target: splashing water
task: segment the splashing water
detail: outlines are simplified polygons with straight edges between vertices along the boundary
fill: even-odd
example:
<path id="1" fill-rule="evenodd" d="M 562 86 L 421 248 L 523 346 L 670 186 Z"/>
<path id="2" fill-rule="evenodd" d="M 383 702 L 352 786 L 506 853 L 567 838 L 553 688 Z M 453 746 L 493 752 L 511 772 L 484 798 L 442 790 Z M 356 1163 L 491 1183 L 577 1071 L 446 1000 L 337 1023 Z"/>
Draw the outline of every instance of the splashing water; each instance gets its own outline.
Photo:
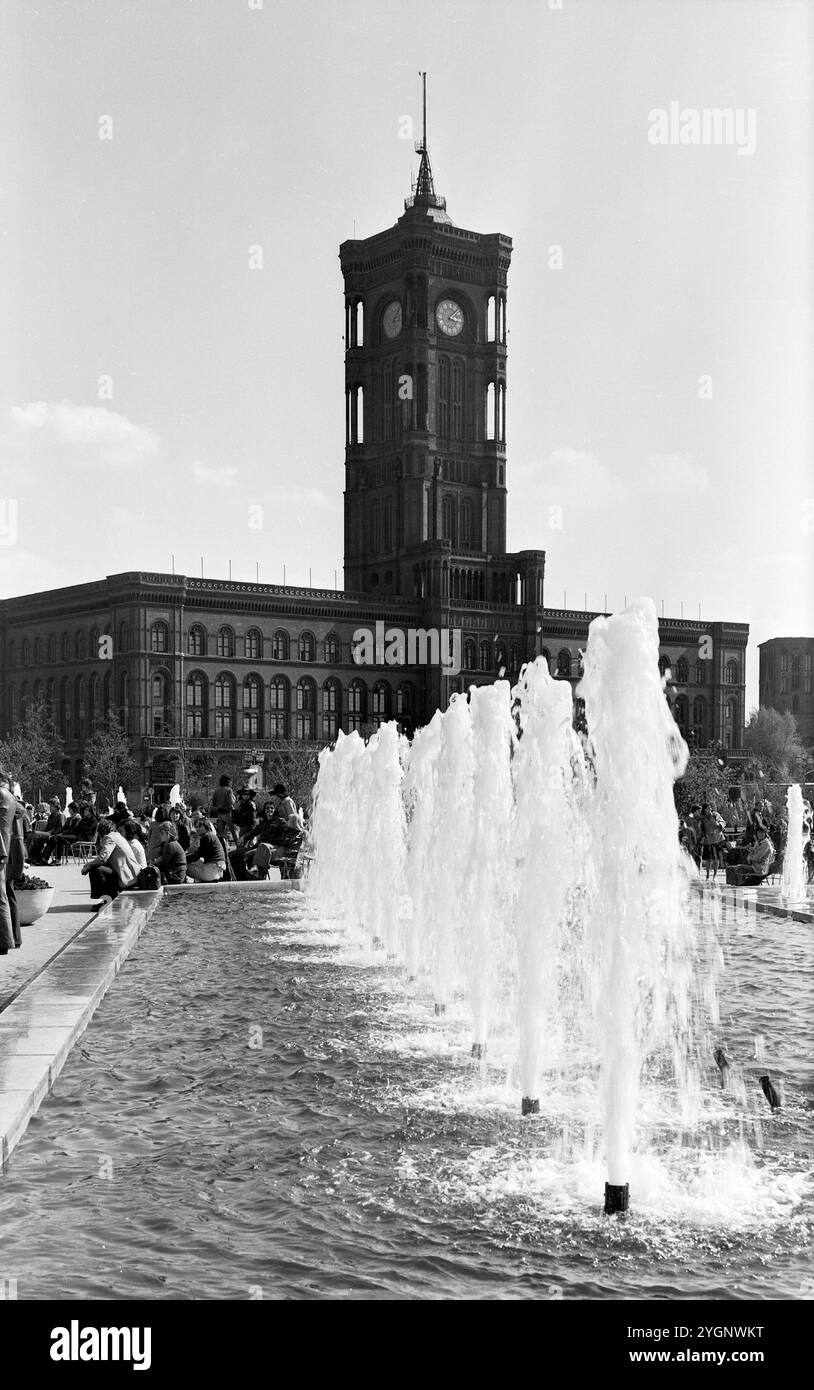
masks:
<path id="1" fill-rule="evenodd" d="M 787 791 L 788 829 L 781 881 L 781 896 L 785 902 L 803 902 L 806 898 L 806 868 L 804 856 L 804 835 L 803 826 L 804 808 L 802 790 L 799 785 L 791 784 Z"/>
<path id="2" fill-rule="evenodd" d="M 403 961 L 414 990 L 428 989 L 459 1035 L 463 1009 L 477 1055 L 499 1058 L 505 1080 L 533 1102 L 556 1153 L 578 1165 L 603 1163 L 610 1183 L 622 1185 L 671 1145 L 686 1167 L 690 1124 L 702 1138 L 707 1162 L 710 1140 L 700 1073 L 712 1054 L 709 1031 L 717 1020 L 715 906 L 691 923 L 689 865 L 679 850 L 673 787 L 689 756 L 668 708 L 658 667 L 658 625 L 653 601 L 641 599 L 616 616 L 593 620 L 580 687 L 591 737 L 583 740 L 573 731 L 571 683 L 552 679 L 542 657 L 525 667 L 514 690 L 503 680 L 454 697 L 408 745 L 386 724 L 368 741 L 340 734 L 334 749 L 321 753 L 313 827 L 316 857 L 308 889 L 320 917 Z"/>

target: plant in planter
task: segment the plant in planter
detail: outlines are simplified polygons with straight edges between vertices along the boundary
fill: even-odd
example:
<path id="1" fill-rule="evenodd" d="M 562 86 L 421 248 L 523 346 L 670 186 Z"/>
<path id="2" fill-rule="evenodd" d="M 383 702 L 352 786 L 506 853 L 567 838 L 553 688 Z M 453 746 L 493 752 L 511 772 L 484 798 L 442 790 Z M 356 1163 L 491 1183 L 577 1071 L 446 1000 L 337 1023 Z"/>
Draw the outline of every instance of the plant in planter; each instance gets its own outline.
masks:
<path id="1" fill-rule="evenodd" d="M 53 900 L 55 888 L 47 882 L 34 876 L 24 874 L 12 882 L 17 900 L 21 925 L 29 925 L 37 921 L 47 913 Z"/>

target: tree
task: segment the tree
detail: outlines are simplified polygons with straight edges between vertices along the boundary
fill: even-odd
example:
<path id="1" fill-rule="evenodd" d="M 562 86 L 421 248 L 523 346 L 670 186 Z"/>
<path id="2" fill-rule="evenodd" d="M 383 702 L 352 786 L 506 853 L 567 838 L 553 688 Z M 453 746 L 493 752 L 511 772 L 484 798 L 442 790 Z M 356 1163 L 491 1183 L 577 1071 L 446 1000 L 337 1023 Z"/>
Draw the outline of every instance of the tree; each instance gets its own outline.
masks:
<path id="1" fill-rule="evenodd" d="M 675 798 L 677 808 L 680 814 L 686 814 L 692 805 L 710 802 L 717 807 L 726 799 L 728 786 L 734 780 L 717 757 L 702 753 L 694 753 L 690 756 L 684 776 L 675 783 Z"/>
<path id="2" fill-rule="evenodd" d="M 800 741 L 794 716 L 789 712 L 783 714 L 770 707 L 761 707 L 752 711 L 744 736 L 744 746 L 750 754 L 750 771 L 762 773 L 767 780 L 783 782 L 803 780 L 806 772 L 806 756 Z"/>
<path id="3" fill-rule="evenodd" d="M 25 717 L 0 744 L 0 763 L 20 785 L 25 797 L 32 801 L 37 795 L 50 796 L 62 792 L 66 784 L 60 768 L 63 754 L 63 744 L 57 733 L 47 704 L 42 699 L 27 708 Z"/>
<path id="4" fill-rule="evenodd" d="M 83 755 L 85 775 L 90 778 L 97 790 L 107 796 L 110 806 L 115 804 L 117 791 L 120 784 L 126 791 L 137 770 L 132 753 L 132 748 L 117 714 L 112 712 L 97 725 L 85 746 Z"/>
<path id="5" fill-rule="evenodd" d="M 318 757 L 320 749 L 311 745 L 304 745 L 294 740 L 279 740 L 275 750 L 268 755 L 265 780 L 269 790 L 277 783 L 284 784 L 296 805 L 308 810 L 312 804 L 313 791 L 319 769 Z"/>

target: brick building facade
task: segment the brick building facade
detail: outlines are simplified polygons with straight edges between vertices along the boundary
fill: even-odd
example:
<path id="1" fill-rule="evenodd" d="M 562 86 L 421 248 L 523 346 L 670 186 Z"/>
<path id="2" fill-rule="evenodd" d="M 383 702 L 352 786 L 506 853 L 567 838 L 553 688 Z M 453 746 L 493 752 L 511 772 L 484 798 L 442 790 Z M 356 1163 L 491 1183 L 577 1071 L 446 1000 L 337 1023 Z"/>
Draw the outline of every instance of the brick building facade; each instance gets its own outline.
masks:
<path id="1" fill-rule="evenodd" d="M 545 551 L 506 552 L 507 281 L 512 239 L 456 228 L 435 190 L 425 141 L 416 187 L 397 223 L 385 232 L 340 247 L 346 309 L 345 590 L 338 592 L 134 572 L 0 603 L 0 731 L 10 730 L 40 696 L 47 702 L 65 745 L 67 773 L 75 780 L 80 775 L 83 746 L 98 718 L 115 708 L 133 745 L 143 785 L 163 787 L 180 778 L 183 758 L 193 750 L 262 759 L 284 740 L 323 745 L 343 730 L 366 728 L 395 717 L 409 733 L 468 684 L 492 681 L 501 670 L 515 678 L 523 662 L 545 652 L 553 673 L 576 684 L 591 613 L 544 607 Z M 670 696 L 677 721 L 691 744 L 743 747 L 747 625 L 665 619 L 659 624 L 663 667 L 671 672 Z M 387 628 L 461 632 L 462 671 L 454 674 L 438 661 L 400 666 L 388 664 L 380 648 L 369 666 L 355 663 L 354 632 Z"/>
<path id="2" fill-rule="evenodd" d="M 795 718 L 802 743 L 809 748 L 814 747 L 814 691 L 812 666 L 814 662 L 814 637 L 796 638 L 773 638 L 759 645 L 759 701 L 761 706 L 769 706 L 781 713 L 791 713 Z"/>

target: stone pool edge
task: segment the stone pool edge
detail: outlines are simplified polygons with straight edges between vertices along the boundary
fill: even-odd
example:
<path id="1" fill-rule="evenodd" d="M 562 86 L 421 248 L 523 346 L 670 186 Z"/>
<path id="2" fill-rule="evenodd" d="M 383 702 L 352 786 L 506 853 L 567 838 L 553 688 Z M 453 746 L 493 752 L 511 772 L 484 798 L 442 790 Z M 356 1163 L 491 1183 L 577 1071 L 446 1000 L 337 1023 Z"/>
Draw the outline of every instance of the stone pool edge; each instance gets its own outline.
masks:
<path id="1" fill-rule="evenodd" d="M 4 1169 L 34 1114 L 53 1087 L 77 1040 L 81 1037 L 161 900 L 161 891 L 121 896 L 101 910 L 11 1001 L 0 1015 L 0 1172 Z"/>

